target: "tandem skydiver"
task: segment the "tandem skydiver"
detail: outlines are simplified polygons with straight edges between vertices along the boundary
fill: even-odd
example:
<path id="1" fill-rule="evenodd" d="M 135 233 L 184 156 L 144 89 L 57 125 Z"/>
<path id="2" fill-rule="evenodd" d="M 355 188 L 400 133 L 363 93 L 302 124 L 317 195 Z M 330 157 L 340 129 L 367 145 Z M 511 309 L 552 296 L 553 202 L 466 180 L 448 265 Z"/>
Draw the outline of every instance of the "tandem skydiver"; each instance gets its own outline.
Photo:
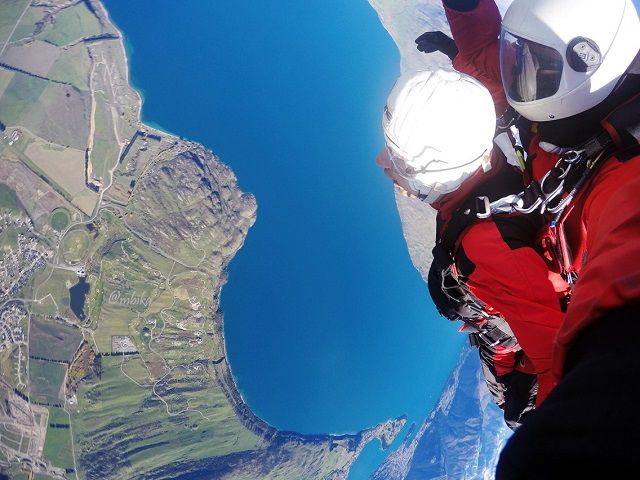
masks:
<path id="1" fill-rule="evenodd" d="M 640 367 L 634 335 L 640 304 L 640 126 L 640 21 L 632 0 L 562 0 L 515 0 L 505 15 L 500 45 L 501 71 L 509 103 L 525 118 L 538 124 L 538 137 L 534 137 L 529 151 L 537 152 L 536 162 L 558 165 L 551 173 L 552 183 L 557 183 L 558 171 L 568 171 L 559 199 L 581 229 L 582 236 L 567 245 L 575 251 L 584 244 L 586 256 L 564 260 L 578 268 L 578 276 L 566 316 L 560 327 L 553 355 L 553 375 L 557 386 L 522 435 L 515 435 L 503 452 L 497 473 L 499 480 L 541 477 L 610 478 L 618 472 L 627 477 L 637 474 L 640 467 L 640 418 L 637 414 L 637 381 L 640 376 Z M 542 202 L 548 201 L 543 187 Z"/>
<path id="2" fill-rule="evenodd" d="M 640 299 L 640 158 L 638 154 L 640 73 L 638 54 L 640 47 L 640 20 L 631 0 L 600 1 L 596 0 L 515 0 L 504 17 L 501 36 L 464 54 L 466 60 L 496 82 L 495 69 L 498 64 L 509 103 L 522 117 L 518 122 L 528 152 L 533 180 L 521 196 L 494 203 L 492 210 L 546 210 L 559 264 L 568 281 L 576 282 L 568 312 L 558 328 L 557 339 L 553 345 L 552 382 L 558 385 L 510 441 L 501 456 L 497 479 L 554 478 L 609 478 L 617 472 L 637 472 L 640 465 L 640 421 L 636 412 L 636 384 L 640 369 L 634 330 Z M 470 0 L 457 10 L 449 7 L 447 13 L 457 48 L 469 41 L 474 27 L 494 22 L 498 10 L 492 0 Z"/>
<path id="3" fill-rule="evenodd" d="M 544 317 L 561 315 L 557 294 L 549 281 L 545 262 L 533 247 L 540 224 L 534 217 L 520 215 L 484 220 L 477 219 L 476 198 L 484 194 L 496 198 L 523 190 L 522 174 L 512 144 L 503 151 L 492 143 L 496 133 L 496 119 L 494 103 L 488 91 L 475 79 L 451 70 L 435 70 L 402 76 L 396 83 L 386 104 L 383 120 L 386 148 L 377 161 L 405 193 L 428 203 L 437 210 L 437 242 L 429 278 L 429 289 L 440 313 L 452 320 L 464 320 L 479 351 L 487 384 L 497 404 L 504 409 L 506 422 L 512 429 L 518 427 L 533 407 L 537 388 L 533 367 L 501 314 L 514 308 L 525 308 L 528 315 Z M 509 296 L 502 304 L 487 303 L 484 293 L 491 289 L 499 293 L 516 279 L 518 283 Z M 479 288 L 469 288 L 470 279 L 474 279 Z M 493 259 L 487 267 L 486 257 Z"/>
<path id="4" fill-rule="evenodd" d="M 467 285 L 482 301 L 500 310 L 534 367 L 539 386 L 536 404 L 540 402 L 552 388 L 551 359 L 554 340 L 563 317 L 570 289 L 553 264 L 545 260 L 547 256 L 539 240 L 544 227 L 542 215 L 523 216 L 517 213 L 495 219 L 497 226 L 508 225 L 499 229 L 500 235 L 495 239 L 471 238 L 465 252 L 475 266 L 475 274 L 466 279 Z M 499 125 L 506 127 L 513 125 L 514 113 L 507 101 L 500 77 L 498 40 L 501 26 L 501 18 L 495 2 L 489 0 L 442 0 L 454 39 L 449 38 L 441 32 L 427 32 L 416 39 L 418 49 L 425 52 L 439 50 L 451 57 L 454 68 L 475 78 L 491 92 Z M 508 255 L 496 256 L 490 252 L 495 241 L 509 247 Z M 509 255 L 518 259 L 526 257 L 522 268 L 510 266 Z M 497 191 L 475 196 L 486 197 L 489 202 L 501 197 Z M 528 183 L 531 171 L 521 172 L 521 181 Z M 513 228 L 528 223 L 529 229 Z M 473 20 L 482 16 L 482 22 Z"/>

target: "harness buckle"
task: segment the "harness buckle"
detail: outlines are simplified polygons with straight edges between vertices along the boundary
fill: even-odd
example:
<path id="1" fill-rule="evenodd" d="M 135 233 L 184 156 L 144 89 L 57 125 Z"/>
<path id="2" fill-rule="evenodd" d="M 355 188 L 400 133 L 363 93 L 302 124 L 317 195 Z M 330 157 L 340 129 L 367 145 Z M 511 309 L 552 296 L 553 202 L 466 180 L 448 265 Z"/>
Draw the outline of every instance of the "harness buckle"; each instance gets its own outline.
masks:
<path id="1" fill-rule="evenodd" d="M 477 218 L 481 219 L 485 219 L 489 218 L 492 214 L 491 204 L 487 196 L 480 196 L 476 198 L 476 208 L 477 212 L 476 214 Z M 483 209 L 481 212 L 481 208 Z"/>

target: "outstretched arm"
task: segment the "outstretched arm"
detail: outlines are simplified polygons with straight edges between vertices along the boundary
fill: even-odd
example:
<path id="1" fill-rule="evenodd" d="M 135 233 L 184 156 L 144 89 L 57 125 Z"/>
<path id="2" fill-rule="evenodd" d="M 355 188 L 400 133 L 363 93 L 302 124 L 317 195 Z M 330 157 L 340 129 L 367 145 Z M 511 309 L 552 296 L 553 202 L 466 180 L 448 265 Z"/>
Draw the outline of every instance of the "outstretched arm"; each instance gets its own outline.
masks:
<path id="1" fill-rule="evenodd" d="M 502 18 L 494 0 L 443 0 L 445 11 L 453 37 L 459 51 L 452 64 L 456 70 L 469 74 L 481 82 L 491 92 L 496 108 L 496 115 L 501 115 L 508 106 L 504 92 L 500 73 L 499 50 L 499 38 Z"/>
<path id="2" fill-rule="evenodd" d="M 443 0 L 446 15 L 453 37 L 461 55 L 473 61 L 479 55 L 488 56 L 487 48 L 496 48 L 500 46 L 498 42 L 501 26 L 501 15 L 494 0 Z M 498 57 L 496 53 L 495 64 L 490 66 L 497 69 L 495 78 L 500 81 Z M 486 66 L 490 64 L 485 62 Z"/>

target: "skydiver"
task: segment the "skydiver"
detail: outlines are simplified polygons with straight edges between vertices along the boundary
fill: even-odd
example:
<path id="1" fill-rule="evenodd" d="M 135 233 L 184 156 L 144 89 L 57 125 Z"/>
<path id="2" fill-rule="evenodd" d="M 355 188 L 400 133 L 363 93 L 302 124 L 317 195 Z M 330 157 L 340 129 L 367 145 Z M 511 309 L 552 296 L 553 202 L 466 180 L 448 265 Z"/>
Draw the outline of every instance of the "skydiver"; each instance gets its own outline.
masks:
<path id="1" fill-rule="evenodd" d="M 499 310 L 508 323 L 534 367 L 538 378 L 539 388 L 536 402 L 540 403 L 552 388 L 551 362 L 554 340 L 562 320 L 569 292 L 569 286 L 553 263 L 545 262 L 539 239 L 543 231 L 543 220 L 540 215 L 535 219 L 531 216 L 530 220 L 508 217 L 496 218 L 499 235 L 489 236 L 470 236 L 464 251 L 475 266 L 474 275 L 467 277 L 467 284 L 478 298 Z M 494 102 L 496 115 L 500 117 L 503 125 L 510 125 L 513 111 L 509 107 L 500 77 L 498 40 L 501 26 L 501 18 L 495 2 L 489 0 L 442 0 L 453 36 L 453 40 L 441 32 L 427 32 L 416 39 L 418 49 L 425 52 L 439 50 L 451 57 L 454 68 L 475 78 L 490 91 Z M 508 245 L 509 251 L 497 256 L 491 252 L 494 244 Z M 522 266 L 518 269 L 510 266 L 510 257 L 518 259 Z M 527 182 L 532 172 L 525 172 L 522 176 Z M 497 195 L 479 195 L 495 200 Z M 520 225 L 528 223 L 529 228 L 523 230 Z M 482 21 L 473 21 L 481 17 Z"/>
<path id="2" fill-rule="evenodd" d="M 453 71 L 440 70 L 402 76 L 397 82 L 388 99 L 383 120 L 386 148 L 377 161 L 400 188 L 434 207 L 438 212 L 437 242 L 429 282 L 429 289 L 440 312 L 452 320 L 465 320 L 474 332 L 488 385 L 498 405 L 504 409 L 506 422 L 512 428 L 518 427 L 533 407 L 537 385 L 532 366 L 500 314 L 515 307 L 528 309 L 526 315 L 561 316 L 558 297 L 548 278 L 548 270 L 543 260 L 533 247 L 540 222 L 533 217 L 520 215 L 483 221 L 476 217 L 475 198 L 481 194 L 497 198 L 523 189 L 522 172 L 506 160 L 514 157 L 493 146 L 496 120 L 493 100 L 488 91 L 473 78 Z M 515 298 L 499 304 L 484 301 L 486 290 L 501 291 L 515 279 L 519 280 L 511 294 Z M 487 267 L 486 257 L 493 259 Z M 440 290 L 444 282 L 448 288 Z"/>
<path id="3" fill-rule="evenodd" d="M 509 103 L 525 118 L 539 125 L 529 150 L 537 154 L 536 162 L 548 166 L 578 150 L 586 160 L 582 168 L 585 180 L 563 195 L 582 228 L 583 235 L 572 244 L 574 251 L 584 243 L 587 255 L 574 261 L 579 265 L 578 278 L 566 316 L 560 327 L 553 356 L 553 377 L 558 384 L 524 431 L 514 437 L 503 452 L 497 474 L 498 479 L 550 477 L 549 465 L 555 466 L 555 477 L 569 472 L 574 478 L 610 478 L 613 472 L 637 473 L 640 463 L 640 421 L 637 414 L 636 380 L 640 377 L 640 362 L 636 353 L 637 343 L 630 333 L 635 326 L 640 300 L 640 159 L 638 146 L 640 110 L 640 21 L 632 0 L 563 0 L 515 0 L 505 15 L 500 45 L 502 78 Z M 580 163 L 573 170 L 580 172 Z"/>
<path id="4" fill-rule="evenodd" d="M 640 301 L 640 215 L 637 204 L 640 197 L 640 159 L 638 155 L 638 116 L 640 25 L 637 12 L 631 0 L 603 2 L 595 0 L 515 0 L 504 17 L 501 39 L 465 54 L 470 63 L 492 75 L 501 62 L 502 80 L 511 106 L 522 115 L 521 133 L 532 141 L 526 142 L 536 189 L 549 172 L 557 183 L 559 171 L 567 170 L 569 158 L 579 169 L 573 168 L 573 190 L 560 190 L 560 204 L 542 203 L 553 208 L 564 207 L 564 216 L 551 218 L 558 232 L 558 222 L 566 224 L 568 237 L 563 243 L 568 255 L 559 255 L 566 273 L 579 274 L 566 316 L 560 326 L 553 353 L 552 383 L 559 383 L 524 426 L 514 435 L 502 454 L 497 474 L 498 479 L 549 478 L 607 478 L 617 471 L 637 471 L 640 466 L 640 422 L 636 413 L 636 380 L 640 373 L 634 336 L 630 334 Z M 449 9 L 448 16 L 457 47 L 462 51 L 459 35 L 466 36 L 466 28 L 493 21 L 497 10 L 492 0 L 466 1 L 473 5 L 463 13 Z M 544 189 L 540 197 L 545 203 L 550 199 Z M 500 55 L 494 55 L 498 44 Z"/>

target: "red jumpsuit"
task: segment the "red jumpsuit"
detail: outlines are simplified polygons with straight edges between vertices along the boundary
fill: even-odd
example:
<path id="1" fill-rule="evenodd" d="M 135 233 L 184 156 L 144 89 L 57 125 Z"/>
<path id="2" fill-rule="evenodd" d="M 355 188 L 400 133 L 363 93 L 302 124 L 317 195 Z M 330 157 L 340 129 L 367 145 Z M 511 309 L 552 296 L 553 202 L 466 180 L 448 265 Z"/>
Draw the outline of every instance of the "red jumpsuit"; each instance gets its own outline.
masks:
<path id="1" fill-rule="evenodd" d="M 562 374 L 564 359 L 572 340 L 580 330 L 602 316 L 608 310 L 640 301 L 640 242 L 640 213 L 636 206 L 640 197 L 640 155 L 622 162 L 615 157 L 608 159 L 584 191 L 574 213 L 579 216 L 579 222 L 585 234 L 588 259 L 583 266 L 565 319 L 557 324 L 559 331 L 553 355 L 553 382 L 557 382 Z M 502 89 L 499 68 L 499 46 L 500 14 L 493 0 L 480 0 L 477 8 L 469 12 L 458 12 L 445 8 L 454 39 L 460 52 L 453 65 L 467 73 L 480 72 L 479 78 L 493 90 L 498 84 Z M 550 359 L 550 343 L 554 326 L 549 322 L 539 325 L 532 322 L 530 328 L 514 330 L 523 348 L 535 363 L 537 356 L 535 352 L 543 351 L 547 366 Z M 559 155 L 545 152 L 538 146 L 539 138 L 534 135 L 528 150 L 533 157 L 533 177 L 538 180 L 556 163 Z M 511 319 L 505 312 L 505 318 L 511 323 Z"/>
<path id="2" fill-rule="evenodd" d="M 496 313 L 504 315 L 506 311 L 515 317 L 537 318 L 539 321 L 561 315 L 558 297 L 547 277 L 548 271 L 543 260 L 533 247 L 541 225 L 530 217 L 521 214 L 496 219 L 476 220 L 457 238 L 453 255 L 459 275 L 466 278 L 466 284 L 473 293 Z M 517 427 L 529 410 L 535 394 L 535 370 L 529 358 L 519 355 L 515 350 L 496 347 L 495 351 L 481 348 L 481 358 L 487 382 L 496 402 L 505 410 L 505 420 L 511 428 Z M 466 180 L 459 189 L 444 196 L 432 205 L 438 212 L 438 237 L 442 236 L 455 212 L 468 200 L 480 195 L 487 195 L 495 198 L 519 192 L 524 187 L 521 172 L 507 163 L 504 156 L 496 146 L 492 153 L 492 168 L 486 173 L 480 170 Z M 385 148 L 376 161 L 401 187 L 403 179 L 394 179 Z M 508 295 L 504 294 L 506 286 L 514 282 L 518 287 L 510 290 Z"/>
<path id="3" fill-rule="evenodd" d="M 632 477 L 640 468 L 640 419 L 637 414 L 637 380 L 640 374 L 640 361 L 635 333 L 640 296 L 640 174 L 640 155 L 627 152 L 607 159 L 581 193 L 572 213 L 575 239 L 586 245 L 586 254 L 568 310 L 559 326 L 553 349 L 552 381 L 558 385 L 510 440 L 502 453 L 496 474 L 496 480 L 543 478 L 610 478 L 619 472 Z M 473 26 L 493 25 L 497 20 L 497 10 L 492 0 L 480 0 L 478 8 L 465 14 L 448 11 L 452 32 L 473 44 L 478 38 L 468 38 Z M 491 42 L 463 54 L 465 61 L 486 74 L 495 73 L 500 61 L 497 52 L 498 40 L 493 31 Z M 533 177 L 538 179 L 556 163 L 558 156 L 544 151 L 538 146 L 541 139 L 534 135 L 529 146 L 529 154 L 533 161 Z M 529 336 L 515 332 L 524 348 Z M 492 78 L 500 82 L 499 74 Z"/>
<path id="4" fill-rule="evenodd" d="M 553 384 L 550 373 L 553 344 L 559 326 L 563 317 L 558 293 L 550 279 L 549 268 L 539 252 L 534 248 L 539 233 L 515 217 L 506 217 L 479 223 L 469 230 L 462 239 L 461 245 L 466 255 L 475 266 L 473 273 L 469 275 L 467 284 L 475 295 L 484 302 L 500 311 L 511 327 L 528 358 L 533 362 L 538 378 L 539 386 L 537 404 L 541 402 L 552 388 Z M 453 62 L 455 68 L 476 78 L 484 84 L 492 94 L 497 112 L 502 113 L 508 106 L 500 78 L 498 55 L 501 18 L 495 3 L 490 0 L 480 0 L 478 7 L 470 12 L 456 12 L 444 6 L 453 36 L 459 51 Z M 446 203 L 439 208 L 445 219 L 451 210 Z"/>

